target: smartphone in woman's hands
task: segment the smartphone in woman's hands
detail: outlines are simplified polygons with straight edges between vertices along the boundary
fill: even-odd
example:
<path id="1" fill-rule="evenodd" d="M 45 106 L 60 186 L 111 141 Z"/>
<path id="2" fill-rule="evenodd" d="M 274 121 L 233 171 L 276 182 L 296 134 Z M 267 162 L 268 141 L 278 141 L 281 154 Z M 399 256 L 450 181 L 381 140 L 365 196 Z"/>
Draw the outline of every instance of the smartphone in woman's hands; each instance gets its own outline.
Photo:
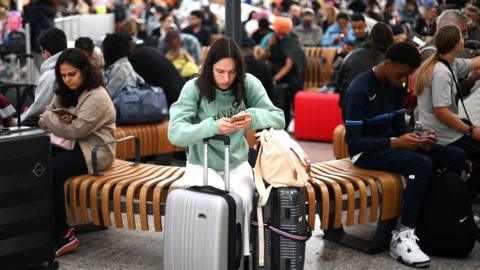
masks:
<path id="1" fill-rule="evenodd" d="M 74 119 L 78 117 L 74 114 L 62 108 L 56 108 L 58 109 L 53 109 L 52 112 L 59 115 L 59 116 L 68 115 L 72 116 L 73 120 Z"/>
<path id="2" fill-rule="evenodd" d="M 247 115 L 235 115 L 230 118 L 231 119 L 231 123 L 235 123 L 236 122 L 245 120 L 246 116 Z"/>

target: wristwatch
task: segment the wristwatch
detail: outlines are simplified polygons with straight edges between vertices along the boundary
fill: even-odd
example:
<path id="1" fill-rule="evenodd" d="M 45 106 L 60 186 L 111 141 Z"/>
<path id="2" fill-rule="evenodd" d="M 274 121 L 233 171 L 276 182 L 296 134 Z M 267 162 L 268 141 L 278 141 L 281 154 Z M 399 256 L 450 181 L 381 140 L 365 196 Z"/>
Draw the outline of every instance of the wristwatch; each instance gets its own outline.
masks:
<path id="1" fill-rule="evenodd" d="M 471 126 L 470 126 L 468 130 L 464 135 L 467 136 L 472 137 L 473 131 L 473 129 L 476 127 L 473 125 Z"/>

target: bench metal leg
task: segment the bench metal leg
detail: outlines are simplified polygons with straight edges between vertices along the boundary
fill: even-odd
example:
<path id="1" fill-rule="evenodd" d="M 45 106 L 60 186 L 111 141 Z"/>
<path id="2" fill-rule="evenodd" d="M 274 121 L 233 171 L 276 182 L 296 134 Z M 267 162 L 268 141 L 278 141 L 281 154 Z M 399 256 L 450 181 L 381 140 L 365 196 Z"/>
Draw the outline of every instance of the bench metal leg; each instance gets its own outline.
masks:
<path id="1" fill-rule="evenodd" d="M 93 223 L 89 223 L 87 224 L 81 224 L 75 225 L 73 226 L 75 230 L 75 234 L 80 234 L 94 232 L 108 229 L 109 228 L 102 225 L 94 225 Z M 104 224 L 102 210 L 100 206 L 98 210 L 99 212 L 99 214 L 100 224 Z M 101 205 L 100 200 L 99 198 L 99 205 Z"/>
<path id="2" fill-rule="evenodd" d="M 334 218 L 333 215 L 330 218 L 331 224 L 329 224 L 329 229 L 324 231 L 324 239 L 349 247 L 358 250 L 371 254 L 375 254 L 388 250 L 391 237 L 391 231 L 395 229 L 397 224 L 397 218 L 390 219 L 382 221 L 378 221 L 376 230 L 373 239 L 369 240 L 351 234 L 347 234 L 343 228 L 344 227 L 336 228 L 338 229 L 333 228 L 333 222 Z"/>

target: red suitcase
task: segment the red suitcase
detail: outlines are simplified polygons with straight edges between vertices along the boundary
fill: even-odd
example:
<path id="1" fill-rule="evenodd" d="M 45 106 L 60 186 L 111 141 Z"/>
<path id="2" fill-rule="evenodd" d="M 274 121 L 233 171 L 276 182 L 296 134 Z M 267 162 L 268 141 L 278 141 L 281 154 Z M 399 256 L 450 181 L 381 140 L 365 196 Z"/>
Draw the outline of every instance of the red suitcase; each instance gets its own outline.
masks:
<path id="1" fill-rule="evenodd" d="M 308 91 L 299 91 L 295 96 L 294 135 L 296 139 L 305 140 L 326 141 L 331 142 L 334 129 L 338 125 L 343 123 L 341 115 L 341 110 L 338 105 L 339 95 L 335 93 L 323 93 Z"/>

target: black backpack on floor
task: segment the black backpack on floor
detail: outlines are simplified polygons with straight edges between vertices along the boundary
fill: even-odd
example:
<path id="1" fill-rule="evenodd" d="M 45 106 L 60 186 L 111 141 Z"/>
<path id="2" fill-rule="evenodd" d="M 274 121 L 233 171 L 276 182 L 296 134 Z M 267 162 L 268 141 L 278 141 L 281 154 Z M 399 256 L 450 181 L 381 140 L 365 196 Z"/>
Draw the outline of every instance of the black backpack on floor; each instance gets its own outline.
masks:
<path id="1" fill-rule="evenodd" d="M 480 230 L 476 225 L 474 220 L 471 206 L 471 202 L 468 197 L 468 193 L 463 180 L 457 174 L 448 171 L 446 172 L 434 171 L 430 179 L 428 187 L 425 193 L 421 214 L 417 223 L 416 234 L 420 239 L 419 244 L 422 250 L 427 254 L 432 255 L 450 257 L 466 257 L 472 250 L 476 241 L 480 239 Z"/>

